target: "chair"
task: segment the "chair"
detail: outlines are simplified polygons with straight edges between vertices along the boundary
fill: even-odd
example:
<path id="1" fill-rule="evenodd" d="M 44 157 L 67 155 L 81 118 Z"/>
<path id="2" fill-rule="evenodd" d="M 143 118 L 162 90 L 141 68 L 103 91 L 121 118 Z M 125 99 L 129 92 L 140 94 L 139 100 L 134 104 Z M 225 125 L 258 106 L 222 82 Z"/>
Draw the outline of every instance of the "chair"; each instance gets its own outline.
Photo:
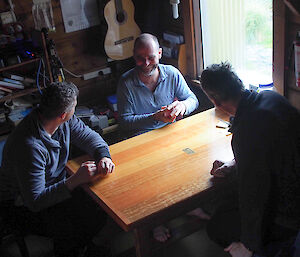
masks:
<path id="1" fill-rule="evenodd" d="M 298 233 L 298 234 L 294 243 L 293 250 L 293 257 L 299 257 L 300 255 L 300 229 Z"/>
<path id="2" fill-rule="evenodd" d="M 0 206 L 0 249 L 3 253 L 11 255 L 18 254 L 18 256 L 25 257 L 36 256 L 51 257 L 54 255 L 53 250 L 53 243 L 52 239 L 47 237 L 36 234 L 33 233 L 26 228 L 26 224 L 24 224 L 24 218 L 21 214 L 17 215 L 15 209 L 10 207 L 9 208 L 10 204 L 3 204 L 3 202 Z M 0 251 L 0 256 L 2 256 Z M 19 250 L 20 255 L 18 253 Z"/>
<path id="3" fill-rule="evenodd" d="M 25 235 L 22 229 L 19 227 L 17 222 L 13 222 L 13 220 L 5 219 L 7 218 L 0 217 L 0 246 L 2 246 L 10 242 L 14 242 L 16 243 L 18 247 L 22 257 L 30 257 L 28 249 L 25 240 Z"/>

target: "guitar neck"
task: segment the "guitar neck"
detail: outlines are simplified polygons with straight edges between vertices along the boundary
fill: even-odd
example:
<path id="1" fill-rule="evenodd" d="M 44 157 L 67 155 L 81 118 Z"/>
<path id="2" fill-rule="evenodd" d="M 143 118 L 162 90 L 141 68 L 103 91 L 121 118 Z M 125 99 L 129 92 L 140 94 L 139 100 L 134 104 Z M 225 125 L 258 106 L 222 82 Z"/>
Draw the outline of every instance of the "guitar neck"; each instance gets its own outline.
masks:
<path id="1" fill-rule="evenodd" d="M 123 12 L 122 0 L 114 0 L 115 2 L 116 14 L 124 13 Z"/>

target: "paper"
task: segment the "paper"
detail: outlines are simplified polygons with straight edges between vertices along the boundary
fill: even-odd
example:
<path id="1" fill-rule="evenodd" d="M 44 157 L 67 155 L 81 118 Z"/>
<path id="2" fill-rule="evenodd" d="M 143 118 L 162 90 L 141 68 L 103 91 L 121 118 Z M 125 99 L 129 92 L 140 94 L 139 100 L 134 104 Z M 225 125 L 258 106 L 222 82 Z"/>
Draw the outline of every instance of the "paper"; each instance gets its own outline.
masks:
<path id="1" fill-rule="evenodd" d="M 219 120 L 219 121 L 216 125 L 217 128 L 221 128 L 226 129 L 230 127 L 230 126 L 229 122 L 223 121 L 224 120 Z"/>
<path id="2" fill-rule="evenodd" d="M 100 24 L 100 21 L 98 9 L 97 0 L 60 0 L 61 7 L 64 24 L 66 33 L 80 30 L 88 28 Z"/>

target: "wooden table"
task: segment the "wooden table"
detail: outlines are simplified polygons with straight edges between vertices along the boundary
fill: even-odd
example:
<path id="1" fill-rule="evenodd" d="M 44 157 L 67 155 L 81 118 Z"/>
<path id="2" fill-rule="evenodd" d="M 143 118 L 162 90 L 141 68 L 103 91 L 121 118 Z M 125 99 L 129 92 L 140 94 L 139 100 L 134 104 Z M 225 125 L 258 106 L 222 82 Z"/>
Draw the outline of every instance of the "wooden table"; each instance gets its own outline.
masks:
<path id="1" fill-rule="evenodd" d="M 126 231 L 134 230 L 136 251 L 138 257 L 150 255 L 151 249 L 149 237 L 151 229 L 160 224 L 187 212 L 199 206 L 199 202 L 207 190 L 212 187 L 210 171 L 214 159 L 229 160 L 233 158 L 230 142 L 231 138 L 226 129 L 216 128 L 219 119 L 228 120 L 228 115 L 214 109 L 194 115 L 162 128 L 131 138 L 110 146 L 111 155 L 116 167 L 115 172 L 91 185 L 86 189 L 90 194 L 113 219 Z M 68 161 L 67 167 L 71 172 L 75 172 L 83 161 L 90 159 L 87 155 Z"/>

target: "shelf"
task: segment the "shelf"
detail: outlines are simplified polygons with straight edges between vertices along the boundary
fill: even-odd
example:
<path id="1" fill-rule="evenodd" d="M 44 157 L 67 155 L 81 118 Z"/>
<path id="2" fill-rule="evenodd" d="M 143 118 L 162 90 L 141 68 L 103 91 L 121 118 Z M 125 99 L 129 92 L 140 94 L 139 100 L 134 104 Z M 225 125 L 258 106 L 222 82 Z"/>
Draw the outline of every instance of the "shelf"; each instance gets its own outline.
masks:
<path id="1" fill-rule="evenodd" d="M 0 72 L 2 72 L 8 70 L 19 68 L 25 65 L 32 63 L 38 62 L 41 59 L 39 58 L 33 58 L 35 59 L 31 59 L 26 61 L 21 62 L 21 63 L 9 66 L 0 68 Z"/>
<path id="2" fill-rule="evenodd" d="M 34 88 L 21 89 L 10 94 L 5 95 L 4 97 L 0 98 L 0 103 L 16 98 L 30 94 L 39 90 L 36 87 Z M 0 73 L 6 71 L 20 68 L 26 65 L 27 65 L 38 62 L 42 58 L 38 57 L 36 58 L 24 61 L 20 63 L 13 65 L 1 68 L 0 69 Z"/>
<path id="3" fill-rule="evenodd" d="M 118 127 L 118 124 L 113 124 L 115 125 L 112 125 L 102 129 L 103 133 L 103 135 L 117 131 Z"/>
<path id="4" fill-rule="evenodd" d="M 1 98 L 0 99 L 0 103 L 9 100 L 20 97 L 26 95 L 33 93 L 38 91 L 38 88 L 29 88 L 27 89 L 22 89 L 19 91 L 15 92 L 11 94 L 9 94 Z"/>
<path id="5" fill-rule="evenodd" d="M 299 0 L 284 0 L 285 5 L 292 11 L 295 15 L 300 16 L 300 5 L 298 1 Z"/>

